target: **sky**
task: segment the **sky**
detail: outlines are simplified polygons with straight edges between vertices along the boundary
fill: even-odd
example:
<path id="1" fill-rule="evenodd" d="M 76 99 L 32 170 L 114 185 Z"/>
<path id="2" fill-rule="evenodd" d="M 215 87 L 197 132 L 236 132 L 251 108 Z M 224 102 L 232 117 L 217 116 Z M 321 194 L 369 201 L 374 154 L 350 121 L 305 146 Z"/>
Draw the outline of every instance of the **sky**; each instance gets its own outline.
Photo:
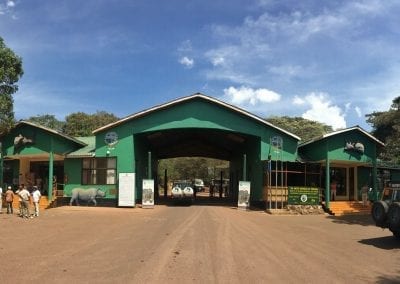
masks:
<path id="1" fill-rule="evenodd" d="M 152 107 L 199 92 L 218 99 L 264 118 L 271 116 L 297 116 L 331 125 L 335 130 L 358 125 L 367 130 L 372 126 L 367 124 L 365 115 L 377 111 L 388 111 L 393 99 L 400 95 L 400 0 L 346 0 L 342 1 L 302 0 L 201 0 L 197 1 L 181 0 L 84 0 L 0 0 L 0 37 L 23 61 L 24 74 L 18 83 L 19 89 L 14 98 L 14 109 L 17 120 L 39 115 L 50 114 L 61 120 L 71 113 L 105 111 L 121 118 Z"/>

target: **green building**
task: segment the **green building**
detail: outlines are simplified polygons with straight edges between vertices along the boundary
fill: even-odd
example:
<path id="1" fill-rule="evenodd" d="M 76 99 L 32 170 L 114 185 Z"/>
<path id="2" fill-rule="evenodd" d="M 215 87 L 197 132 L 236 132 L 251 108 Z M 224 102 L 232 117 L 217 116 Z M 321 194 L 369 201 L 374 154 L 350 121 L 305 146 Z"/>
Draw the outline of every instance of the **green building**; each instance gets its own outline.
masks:
<path id="1" fill-rule="evenodd" d="M 118 201 L 124 193 L 137 202 L 141 202 L 143 180 L 154 180 L 163 173 L 157 173 L 157 161 L 161 159 L 180 157 L 208 157 L 229 161 L 230 200 L 237 203 L 240 180 L 250 182 L 250 203 L 257 206 L 266 205 L 275 194 L 275 202 L 280 188 L 281 202 L 287 199 L 287 188 L 291 186 L 311 186 L 320 189 L 328 208 L 330 200 L 330 184 L 333 176 L 337 181 L 337 200 L 360 200 L 359 189 L 366 183 L 377 192 L 378 169 L 376 157 L 379 147 L 384 147 L 383 143 L 358 127 L 338 131 L 304 143 L 300 143 L 300 138 L 285 130 L 277 127 L 257 116 L 234 106 L 204 95 L 197 93 L 137 113 L 95 130 L 92 137 L 70 137 L 32 123 L 20 121 L 8 134 L 0 138 L 2 144 L 0 165 L 1 169 L 0 184 L 17 186 L 22 183 L 28 186 L 37 185 L 48 198 L 48 203 L 65 204 L 75 188 L 97 188 L 106 193 L 106 197 L 98 199 L 111 206 L 119 206 Z M 121 184 L 124 174 L 133 177 L 128 183 Z"/>

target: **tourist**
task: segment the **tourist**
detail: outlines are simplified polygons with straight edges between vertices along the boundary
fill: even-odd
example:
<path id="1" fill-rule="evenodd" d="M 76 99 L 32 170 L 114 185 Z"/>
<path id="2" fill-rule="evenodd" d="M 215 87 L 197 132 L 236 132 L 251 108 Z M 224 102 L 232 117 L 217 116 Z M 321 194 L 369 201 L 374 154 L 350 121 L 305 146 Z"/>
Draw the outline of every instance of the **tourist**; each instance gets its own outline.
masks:
<path id="1" fill-rule="evenodd" d="M 41 194 L 37 186 L 33 186 L 32 198 L 34 206 L 34 216 L 37 217 L 39 216 L 39 203 L 41 195 Z"/>
<path id="2" fill-rule="evenodd" d="M 14 193 L 11 186 L 8 186 L 7 190 L 5 194 L 7 206 L 7 214 L 13 214 L 13 205 Z"/>

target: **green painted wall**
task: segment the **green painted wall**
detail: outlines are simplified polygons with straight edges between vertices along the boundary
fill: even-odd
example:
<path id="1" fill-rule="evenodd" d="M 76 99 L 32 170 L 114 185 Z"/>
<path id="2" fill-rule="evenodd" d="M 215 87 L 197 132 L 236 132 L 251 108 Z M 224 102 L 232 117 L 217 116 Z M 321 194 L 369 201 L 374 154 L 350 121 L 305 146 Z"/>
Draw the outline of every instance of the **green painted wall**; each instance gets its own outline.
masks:
<path id="1" fill-rule="evenodd" d="M 346 132 L 331 136 L 321 140 L 300 147 L 299 152 L 308 159 L 314 161 L 318 161 L 325 160 L 329 152 L 329 160 L 350 161 L 366 163 L 371 163 L 376 156 L 376 142 L 361 132 L 356 130 L 352 131 Z M 363 144 L 365 150 L 363 154 L 353 151 L 345 151 L 346 142 L 359 142 Z"/>

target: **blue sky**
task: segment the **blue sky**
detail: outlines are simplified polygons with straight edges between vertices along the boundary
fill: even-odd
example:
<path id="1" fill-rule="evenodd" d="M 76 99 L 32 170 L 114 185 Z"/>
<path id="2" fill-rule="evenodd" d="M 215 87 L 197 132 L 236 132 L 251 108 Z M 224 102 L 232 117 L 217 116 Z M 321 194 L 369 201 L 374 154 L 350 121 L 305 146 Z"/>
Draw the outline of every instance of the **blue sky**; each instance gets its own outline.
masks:
<path id="1" fill-rule="evenodd" d="M 91 113 L 101 110 L 123 117 L 156 105 L 198 92 L 217 98 L 263 117 L 274 115 L 300 116 L 328 124 L 336 129 L 358 125 L 370 131 L 364 114 L 388 110 L 394 98 L 400 95 L 400 1 L 387 0 L 383 1 L 260 0 L 200 1 L 170 0 L 166 1 L 140 0 L 87 0 L 83 1 L 71 0 L 0 0 L 0 35 L 8 46 L 23 58 L 24 74 L 19 83 L 19 91 L 14 97 L 16 118 L 21 119 L 44 114 L 53 114 L 62 121 L 68 114 L 79 111 Z"/>

